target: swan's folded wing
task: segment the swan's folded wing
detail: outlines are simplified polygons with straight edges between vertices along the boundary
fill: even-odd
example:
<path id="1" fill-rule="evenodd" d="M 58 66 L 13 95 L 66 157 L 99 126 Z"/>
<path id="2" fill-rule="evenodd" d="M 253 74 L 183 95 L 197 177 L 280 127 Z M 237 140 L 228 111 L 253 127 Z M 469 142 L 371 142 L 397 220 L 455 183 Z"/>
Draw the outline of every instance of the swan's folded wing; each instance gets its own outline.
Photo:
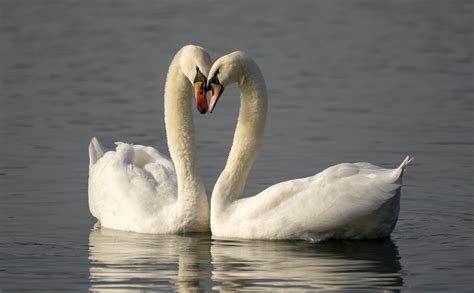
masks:
<path id="1" fill-rule="evenodd" d="M 174 165 L 171 159 L 154 148 L 149 146 L 137 145 L 133 145 L 134 153 L 134 164 L 139 165 L 141 164 L 137 163 L 140 161 L 142 166 L 148 163 L 156 163 L 161 165 L 168 170 L 172 171 L 174 174 L 175 170 Z"/>
<path id="2" fill-rule="evenodd" d="M 377 210 L 385 203 L 396 195 L 401 185 L 396 169 L 385 169 L 366 163 L 358 163 L 356 164 L 342 164 L 331 167 L 313 177 L 308 177 L 307 189 L 302 189 L 300 194 L 295 195 L 303 200 L 294 200 L 295 204 L 306 202 L 298 207 L 306 212 L 301 214 L 312 215 L 312 217 L 300 218 L 307 226 L 315 227 L 321 231 L 338 228 L 370 214 Z"/>
<path id="3" fill-rule="evenodd" d="M 314 176 L 282 182 L 271 186 L 254 197 L 244 198 L 238 201 L 230 208 L 234 210 L 235 220 L 244 220 L 257 223 L 266 223 L 270 226 L 278 227 L 283 235 L 286 229 L 289 231 L 310 230 L 317 232 L 341 227 L 376 210 L 396 194 L 401 184 L 392 180 L 394 170 L 384 169 L 373 165 L 341 164 L 329 168 Z"/>
<path id="4" fill-rule="evenodd" d="M 157 210 L 164 209 L 176 201 L 177 193 L 177 180 L 173 163 L 165 156 L 161 154 L 154 148 L 137 145 L 132 145 L 118 142 L 116 150 L 107 152 L 90 170 L 89 183 L 89 203 L 92 214 L 102 222 L 109 220 L 114 221 L 114 225 L 121 225 L 116 221 L 126 223 L 141 223 L 146 226 L 146 221 L 151 219 L 150 215 L 157 214 Z M 129 230 L 126 226 L 123 230 Z M 130 220 L 132 216 L 136 218 Z"/>

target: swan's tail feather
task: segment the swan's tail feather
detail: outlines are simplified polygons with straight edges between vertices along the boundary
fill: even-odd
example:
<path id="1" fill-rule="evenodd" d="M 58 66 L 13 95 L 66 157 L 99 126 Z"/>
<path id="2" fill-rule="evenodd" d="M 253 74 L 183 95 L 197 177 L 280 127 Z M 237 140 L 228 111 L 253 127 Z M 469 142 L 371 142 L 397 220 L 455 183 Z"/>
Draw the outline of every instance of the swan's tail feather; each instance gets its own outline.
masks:
<path id="1" fill-rule="evenodd" d="M 90 166 L 91 166 L 97 162 L 104 154 L 105 153 L 105 149 L 96 137 L 93 137 L 89 145 L 89 150 Z"/>
<path id="2" fill-rule="evenodd" d="M 409 164 L 409 163 L 413 161 L 414 157 L 406 156 L 406 157 L 397 169 L 401 169 L 404 170 Z"/>
<path id="3" fill-rule="evenodd" d="M 400 177 L 403 176 L 404 169 L 413 161 L 414 157 L 406 156 L 405 158 L 400 165 L 396 170 L 400 172 Z"/>

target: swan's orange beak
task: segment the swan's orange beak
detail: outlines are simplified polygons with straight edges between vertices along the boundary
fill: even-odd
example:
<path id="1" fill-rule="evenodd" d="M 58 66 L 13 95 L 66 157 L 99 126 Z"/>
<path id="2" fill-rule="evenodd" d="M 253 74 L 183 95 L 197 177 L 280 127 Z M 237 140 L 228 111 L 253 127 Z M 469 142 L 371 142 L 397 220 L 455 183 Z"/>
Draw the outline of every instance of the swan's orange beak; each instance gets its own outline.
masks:
<path id="1" fill-rule="evenodd" d="M 224 88 L 217 77 L 218 76 L 214 76 L 211 80 L 209 80 L 210 89 L 212 94 L 210 101 L 210 105 L 209 112 L 212 113 L 218 101 L 224 90 Z M 209 87 L 208 85 L 208 89 L 209 91 Z"/>
<path id="2" fill-rule="evenodd" d="M 196 104 L 198 110 L 201 114 L 205 114 L 206 113 L 208 109 L 207 98 L 207 93 L 205 90 L 205 82 L 203 81 L 198 81 L 194 83 L 195 94 Z"/>
<path id="3" fill-rule="evenodd" d="M 212 95 L 210 101 L 210 105 L 209 112 L 212 113 L 222 93 L 224 88 L 223 87 L 222 85 L 218 84 L 211 83 L 211 89 Z"/>
<path id="4" fill-rule="evenodd" d="M 207 112 L 208 108 L 207 99 L 206 84 L 207 78 L 200 72 L 199 68 L 196 68 L 196 74 L 194 82 L 195 97 L 196 101 L 196 105 L 198 110 L 201 114 L 205 114 Z"/>

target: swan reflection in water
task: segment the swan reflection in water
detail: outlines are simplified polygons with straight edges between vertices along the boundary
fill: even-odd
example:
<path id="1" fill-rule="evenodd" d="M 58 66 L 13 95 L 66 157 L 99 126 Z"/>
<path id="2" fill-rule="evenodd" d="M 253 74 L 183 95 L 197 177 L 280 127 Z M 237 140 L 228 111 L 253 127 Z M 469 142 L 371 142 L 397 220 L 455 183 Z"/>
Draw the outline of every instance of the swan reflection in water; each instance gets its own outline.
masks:
<path id="1" fill-rule="evenodd" d="M 232 291 L 245 289 L 258 290 L 271 287 L 273 291 L 290 287 L 303 290 L 314 289 L 355 289 L 360 288 L 385 289 L 389 291 L 396 291 L 403 286 L 403 281 L 397 248 L 393 241 L 389 239 L 381 240 L 348 240 L 326 241 L 315 243 L 302 241 L 298 242 L 242 241 L 215 240 L 211 248 L 211 254 L 213 265 L 212 280 L 218 283 L 214 288 L 220 291 Z"/>
<path id="2" fill-rule="evenodd" d="M 230 292 L 244 290 L 249 291 L 270 290 L 274 291 L 287 289 L 298 290 L 334 289 L 384 289 L 390 291 L 396 291 L 403 287 L 403 280 L 397 247 L 392 240 L 326 241 L 318 243 L 299 241 L 249 241 L 211 239 L 210 234 L 193 234 L 188 236 L 172 235 L 156 235 L 129 233 L 101 228 L 92 230 L 89 239 L 89 251 L 91 292 L 144 292 L 151 289 L 161 291 L 206 291 L 213 290 Z"/>
<path id="3" fill-rule="evenodd" d="M 91 292 L 147 292 L 151 289 L 161 291 L 179 290 L 185 292 L 198 290 L 201 286 L 200 282 L 210 278 L 209 259 L 210 234 L 192 234 L 188 236 L 157 234 L 142 234 L 112 230 L 104 228 L 96 228 L 91 231 L 89 238 L 89 251 Z"/>

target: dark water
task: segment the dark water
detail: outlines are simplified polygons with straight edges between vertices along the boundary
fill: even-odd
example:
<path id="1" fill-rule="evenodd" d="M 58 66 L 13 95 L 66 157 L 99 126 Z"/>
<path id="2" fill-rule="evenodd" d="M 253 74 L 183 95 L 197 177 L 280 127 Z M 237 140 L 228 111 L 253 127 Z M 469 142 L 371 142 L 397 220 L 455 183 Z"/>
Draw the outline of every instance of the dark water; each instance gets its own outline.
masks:
<path id="1" fill-rule="evenodd" d="M 473 263 L 474 167 L 473 5 L 471 1 L 270 1 L 198 1 L 0 1 L 0 144 L 0 292 L 104 291 L 125 292 L 176 290 L 230 291 L 339 289 L 344 290 L 473 291 Z M 406 153 L 416 156 L 415 162 L 406 173 L 402 195 L 400 219 L 390 239 L 378 241 L 278 242 L 213 240 L 209 235 L 142 235 L 95 228 L 87 207 L 88 143 L 96 135 L 108 146 L 118 140 L 151 145 L 167 153 L 163 121 L 163 83 L 170 59 L 181 46 L 190 43 L 206 46 L 213 59 L 235 50 L 244 50 L 256 60 L 265 75 L 270 97 L 264 148 L 250 176 L 246 192 L 250 195 L 283 180 L 311 175 L 338 162 L 368 161 L 386 167 L 398 165 Z M 236 87 L 227 89 L 213 115 L 194 114 L 201 171 L 209 192 L 226 160 L 239 105 Z"/>

